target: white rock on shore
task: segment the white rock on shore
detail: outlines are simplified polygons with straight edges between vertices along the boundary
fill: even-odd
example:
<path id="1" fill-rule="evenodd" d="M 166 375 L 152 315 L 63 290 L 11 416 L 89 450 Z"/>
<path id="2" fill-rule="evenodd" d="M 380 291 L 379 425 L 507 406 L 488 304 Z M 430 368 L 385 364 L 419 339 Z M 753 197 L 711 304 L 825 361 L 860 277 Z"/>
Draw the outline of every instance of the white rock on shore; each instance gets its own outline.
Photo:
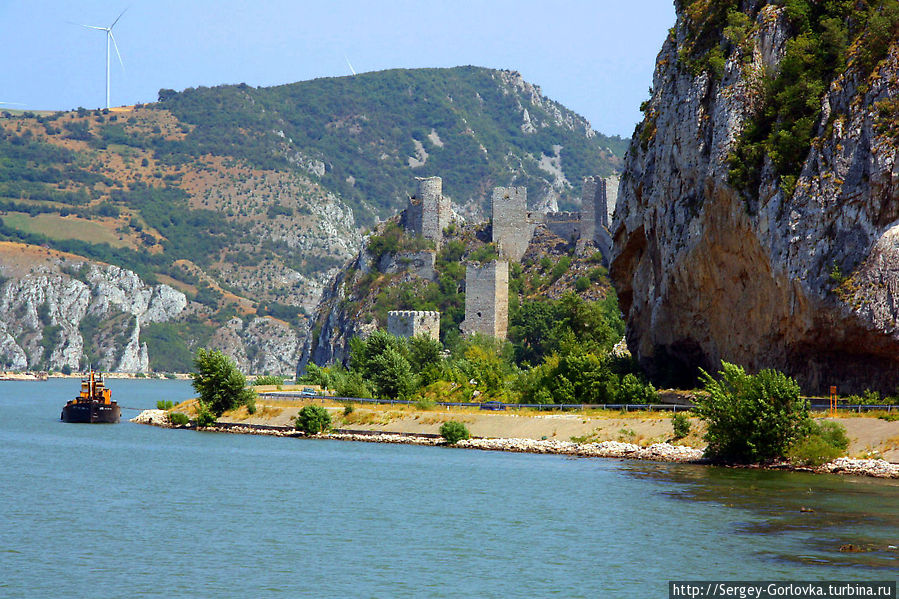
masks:
<path id="1" fill-rule="evenodd" d="M 149 409 L 141 412 L 134 418 L 129 421 L 140 424 L 146 424 L 156 426 L 166 427 L 171 426 L 168 417 L 168 412 L 165 410 L 153 409 Z"/>
<path id="2" fill-rule="evenodd" d="M 899 464 L 888 462 L 882 459 L 855 459 L 843 457 L 845 458 L 839 458 L 821 467 L 825 471 L 840 474 L 848 474 L 863 475 L 881 478 L 899 478 Z"/>

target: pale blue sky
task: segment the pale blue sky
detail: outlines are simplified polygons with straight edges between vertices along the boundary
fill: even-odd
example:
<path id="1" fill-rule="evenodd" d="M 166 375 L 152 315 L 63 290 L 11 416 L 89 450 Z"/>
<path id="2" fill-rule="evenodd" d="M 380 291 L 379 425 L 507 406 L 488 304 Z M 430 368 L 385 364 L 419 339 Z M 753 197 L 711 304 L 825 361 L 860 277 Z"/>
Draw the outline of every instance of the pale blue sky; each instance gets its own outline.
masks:
<path id="1" fill-rule="evenodd" d="M 598 132 L 630 136 L 639 117 L 638 105 L 647 97 L 656 55 L 675 17 L 671 0 L 590 1 L 397 1 L 321 0 L 317 2 L 221 0 L 0 0 L 4 60 L 0 73 L 0 102 L 23 103 L 9 108 L 51 109 L 94 108 L 105 105 L 105 40 L 103 32 L 85 29 L 72 23 L 108 26 L 123 9 L 129 8 L 114 30 L 125 65 L 124 73 L 113 54 L 111 104 L 116 105 L 155 101 L 159 89 L 238 83 L 267 86 L 327 76 L 348 76 L 347 56 L 358 73 L 391 68 L 444 67 L 468 64 L 517 70 L 549 96 L 588 118 Z"/>

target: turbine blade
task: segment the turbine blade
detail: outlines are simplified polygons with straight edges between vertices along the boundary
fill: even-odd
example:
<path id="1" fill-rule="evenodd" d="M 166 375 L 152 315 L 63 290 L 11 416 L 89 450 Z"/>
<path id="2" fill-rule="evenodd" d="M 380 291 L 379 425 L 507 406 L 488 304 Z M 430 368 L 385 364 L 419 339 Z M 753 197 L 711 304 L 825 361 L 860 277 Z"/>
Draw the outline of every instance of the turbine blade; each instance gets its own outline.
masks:
<path id="1" fill-rule="evenodd" d="M 81 26 L 86 28 L 104 31 L 108 31 L 108 28 L 102 27 L 85 25 L 81 25 Z"/>
<path id="2" fill-rule="evenodd" d="M 124 71 L 124 64 L 121 57 L 118 47 L 113 34 L 110 27 L 110 30 L 108 30 L 108 34 L 112 41 L 121 66 L 123 66 L 122 67 Z"/>
<path id="3" fill-rule="evenodd" d="M 351 71 L 353 76 L 357 76 L 355 75 L 357 74 L 349 60 L 347 56 L 345 54 L 345 59 Z"/>
<path id="4" fill-rule="evenodd" d="M 115 20 L 109 28 L 111 30 L 119 20 L 127 11 L 130 7 L 127 7 Z"/>

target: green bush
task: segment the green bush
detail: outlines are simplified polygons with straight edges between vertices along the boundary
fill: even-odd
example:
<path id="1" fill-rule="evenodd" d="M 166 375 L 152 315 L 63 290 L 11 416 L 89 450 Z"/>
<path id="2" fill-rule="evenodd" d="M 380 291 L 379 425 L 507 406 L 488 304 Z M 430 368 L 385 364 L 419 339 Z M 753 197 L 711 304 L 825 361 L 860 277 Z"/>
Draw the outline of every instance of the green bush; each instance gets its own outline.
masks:
<path id="1" fill-rule="evenodd" d="M 294 421 L 296 429 L 301 431 L 308 435 L 316 435 L 330 430 L 331 426 L 331 417 L 328 411 L 324 407 L 311 405 L 302 408 Z"/>
<path id="2" fill-rule="evenodd" d="M 280 376 L 272 375 L 258 376 L 252 384 L 254 386 L 265 386 L 269 385 L 274 386 L 282 385 L 284 382 L 284 378 Z"/>
<path id="3" fill-rule="evenodd" d="M 196 419 L 197 427 L 203 428 L 214 425 L 217 419 L 215 415 L 204 403 L 200 402 L 198 407 L 198 411 Z"/>
<path id="4" fill-rule="evenodd" d="M 439 430 L 441 436 L 450 444 L 454 444 L 462 440 L 470 438 L 470 434 L 467 428 L 462 422 L 452 420 L 444 423 Z"/>
<path id="5" fill-rule="evenodd" d="M 836 422 L 826 421 L 819 423 L 809 420 L 806 425 L 806 434 L 791 447 L 788 456 L 794 464 L 809 466 L 819 466 L 844 455 L 849 444 L 849 440 L 844 426 Z"/>
<path id="6" fill-rule="evenodd" d="M 172 426 L 184 426 L 189 424 L 189 419 L 187 415 L 179 412 L 173 412 L 168 415 L 169 421 Z"/>
<path id="7" fill-rule="evenodd" d="M 672 423 L 674 439 L 682 439 L 689 435 L 691 427 L 690 419 L 683 413 L 679 413 L 675 412 L 672 416 L 671 421 Z"/>
<path id="8" fill-rule="evenodd" d="M 799 397 L 800 390 L 794 379 L 774 370 L 764 370 L 756 375 L 747 375 L 743 368 L 723 361 L 719 381 L 700 369 L 701 378 L 707 394 L 696 400 L 695 413 L 708 424 L 704 438 L 708 445 L 706 455 L 736 462 L 763 462 L 784 456 L 790 447 L 801 435 L 808 416 L 808 401 Z"/>
<path id="9" fill-rule="evenodd" d="M 155 407 L 159 410 L 172 410 L 174 403 L 170 400 L 158 400 Z"/>
<path id="10" fill-rule="evenodd" d="M 352 414 L 354 411 L 354 407 L 352 403 L 348 402 L 344 404 L 344 408 L 343 412 L 344 416 L 348 416 Z"/>

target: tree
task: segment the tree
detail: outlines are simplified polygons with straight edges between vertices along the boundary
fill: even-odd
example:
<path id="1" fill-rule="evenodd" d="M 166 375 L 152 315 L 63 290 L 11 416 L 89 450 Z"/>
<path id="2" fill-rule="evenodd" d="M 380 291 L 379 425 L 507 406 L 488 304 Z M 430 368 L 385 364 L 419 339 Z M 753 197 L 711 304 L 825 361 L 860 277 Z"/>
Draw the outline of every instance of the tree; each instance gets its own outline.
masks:
<path id="1" fill-rule="evenodd" d="M 439 429 L 440 435 L 450 444 L 454 444 L 461 440 L 470 438 L 470 434 L 466 426 L 461 422 L 452 420 L 444 423 Z"/>
<path id="2" fill-rule="evenodd" d="M 370 379 L 378 396 L 382 398 L 402 399 L 411 393 L 415 386 L 415 380 L 409 363 L 403 355 L 391 347 L 386 347 L 384 351 L 377 355 L 371 360 Z"/>
<path id="3" fill-rule="evenodd" d="M 201 348 L 197 351 L 194 361 L 195 372 L 191 374 L 193 380 L 192 386 L 199 395 L 199 400 L 216 418 L 228 410 L 234 409 L 242 405 L 253 403 L 255 399 L 255 393 L 246 387 L 246 378 L 237 368 L 233 361 L 218 350 L 209 350 Z"/>
<path id="4" fill-rule="evenodd" d="M 328 411 L 321 406 L 309 405 L 302 408 L 295 419 L 295 428 L 309 435 L 315 435 L 329 430 L 331 426 L 331 417 Z"/>
<path id="5" fill-rule="evenodd" d="M 697 399 L 694 412 L 707 423 L 707 431 L 704 437 L 708 444 L 706 452 L 709 456 L 740 462 L 761 462 L 784 456 L 792 444 L 802 436 L 808 416 L 808 401 L 799 397 L 800 388 L 793 379 L 775 370 L 763 370 L 756 375 L 749 375 L 739 366 L 722 361 L 719 381 L 700 369 L 701 376 L 707 395 Z"/>

